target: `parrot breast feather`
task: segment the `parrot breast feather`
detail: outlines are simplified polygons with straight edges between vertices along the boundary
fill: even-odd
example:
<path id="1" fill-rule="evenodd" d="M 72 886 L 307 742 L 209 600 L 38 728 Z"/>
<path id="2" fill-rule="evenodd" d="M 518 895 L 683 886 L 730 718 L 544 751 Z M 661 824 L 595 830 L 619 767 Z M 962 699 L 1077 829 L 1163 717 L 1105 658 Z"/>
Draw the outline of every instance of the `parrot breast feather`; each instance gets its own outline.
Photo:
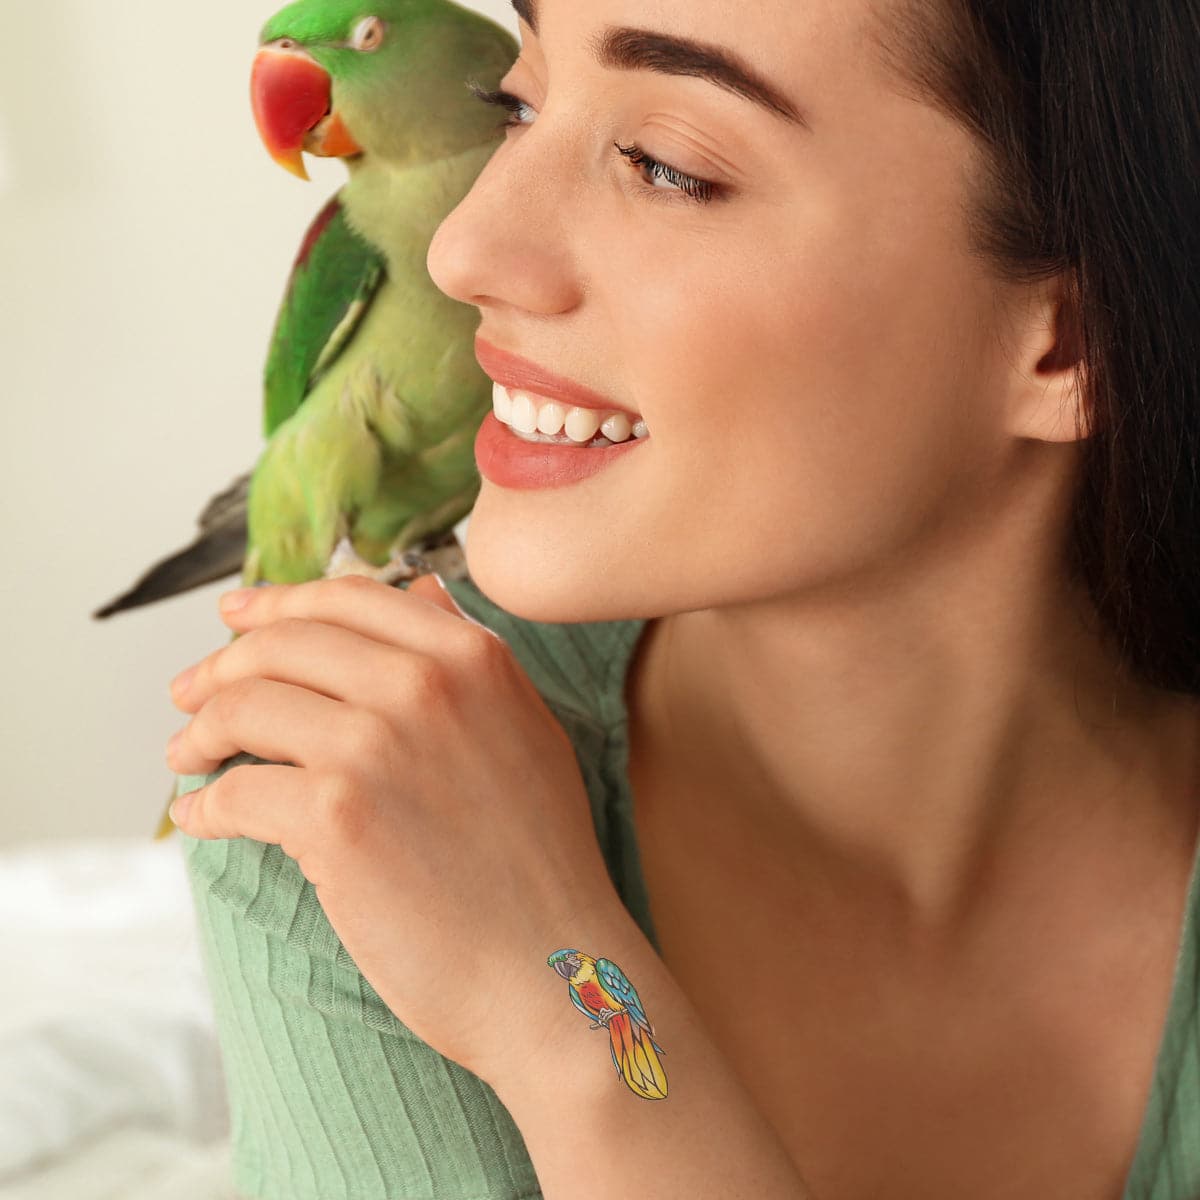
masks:
<path id="1" fill-rule="evenodd" d="M 384 256 L 351 228 L 337 196 L 333 197 L 311 225 L 296 261 L 275 326 L 264 378 L 264 435 L 269 438 L 280 425 L 295 413 L 321 374 L 328 369 L 349 342 L 387 273 Z"/>

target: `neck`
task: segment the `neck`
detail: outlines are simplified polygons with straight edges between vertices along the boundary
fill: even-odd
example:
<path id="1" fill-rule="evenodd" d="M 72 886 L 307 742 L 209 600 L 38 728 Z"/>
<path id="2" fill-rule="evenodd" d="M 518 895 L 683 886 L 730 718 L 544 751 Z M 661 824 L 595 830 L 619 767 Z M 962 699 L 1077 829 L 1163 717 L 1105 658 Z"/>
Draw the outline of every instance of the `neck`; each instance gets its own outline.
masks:
<path id="1" fill-rule="evenodd" d="M 656 621 L 639 672 L 638 722 L 646 760 L 659 762 L 698 809 L 696 827 L 718 828 L 721 812 L 734 812 L 719 836 L 740 844 L 746 826 L 760 830 L 757 844 L 837 897 L 900 915 L 908 925 L 928 930 L 957 924 L 1005 864 L 1122 828 L 1162 830 L 1164 846 L 1185 826 L 1194 831 L 1200 793 L 1200 702 L 1132 680 L 1097 633 L 1088 601 L 1064 582 L 1060 554 L 1033 544 L 1028 531 L 1047 528 L 1025 515 L 953 545 L 906 552 L 904 565 L 833 592 L 785 595 L 753 603 L 673 614 Z"/>

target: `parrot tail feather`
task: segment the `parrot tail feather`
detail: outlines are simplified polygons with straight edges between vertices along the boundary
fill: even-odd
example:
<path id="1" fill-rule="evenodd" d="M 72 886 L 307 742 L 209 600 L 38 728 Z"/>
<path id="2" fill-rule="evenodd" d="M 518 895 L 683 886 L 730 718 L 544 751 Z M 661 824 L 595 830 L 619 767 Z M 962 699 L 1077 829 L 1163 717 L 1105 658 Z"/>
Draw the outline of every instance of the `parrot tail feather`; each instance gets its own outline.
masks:
<path id="1" fill-rule="evenodd" d="M 613 1058 L 627 1086 L 638 1095 L 647 1099 L 665 1099 L 667 1095 L 667 1081 L 664 1069 L 656 1054 L 657 1048 L 639 1025 L 635 1024 L 627 1013 L 623 1012 L 610 1019 L 609 1028 Z"/>
<path id="2" fill-rule="evenodd" d="M 94 619 L 103 619 L 122 611 L 149 604 L 237 574 L 242 570 L 247 544 L 246 498 L 250 474 L 239 477 L 229 488 L 211 499 L 198 520 L 200 533 L 190 546 L 152 565 L 130 589 L 93 613 Z"/>

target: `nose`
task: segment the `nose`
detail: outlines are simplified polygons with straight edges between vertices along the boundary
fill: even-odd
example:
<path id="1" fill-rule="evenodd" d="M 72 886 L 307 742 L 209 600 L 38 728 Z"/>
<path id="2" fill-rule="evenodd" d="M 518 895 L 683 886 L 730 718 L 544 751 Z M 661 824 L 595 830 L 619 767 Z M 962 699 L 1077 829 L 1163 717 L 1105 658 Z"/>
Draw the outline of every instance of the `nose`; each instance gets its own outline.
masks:
<path id="1" fill-rule="evenodd" d="M 429 245 L 426 267 L 435 285 L 449 297 L 482 308 L 508 306 L 543 315 L 562 313 L 577 303 L 581 292 L 570 247 L 569 226 L 577 199 L 570 186 L 558 187 L 555 181 L 570 179 L 575 172 L 566 170 L 545 138 L 540 146 L 532 128 L 497 148 L 464 198 L 439 225 Z"/>

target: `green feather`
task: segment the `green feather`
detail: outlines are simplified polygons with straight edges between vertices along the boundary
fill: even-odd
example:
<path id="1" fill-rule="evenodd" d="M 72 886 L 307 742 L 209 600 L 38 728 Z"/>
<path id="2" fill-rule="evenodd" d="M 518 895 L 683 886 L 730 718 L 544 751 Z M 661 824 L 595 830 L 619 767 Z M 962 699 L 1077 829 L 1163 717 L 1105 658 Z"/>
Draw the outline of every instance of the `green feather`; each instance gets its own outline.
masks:
<path id="1" fill-rule="evenodd" d="M 473 455 L 474 437 L 491 404 L 492 385 L 473 355 L 479 311 L 440 292 L 425 266 L 430 240 L 448 213 L 459 204 L 503 138 L 495 112 L 469 94 L 468 77 L 494 88 L 520 49 L 508 32 L 479 14 L 447 0 L 299 0 L 268 21 L 263 40 L 291 39 L 330 73 L 332 108 L 362 152 L 344 160 L 351 178 L 313 225 L 297 260 L 276 326 L 266 369 L 264 415 L 267 444 L 253 474 L 247 497 L 248 540 L 242 582 L 296 582 L 321 576 L 338 541 L 347 536 L 360 558 L 378 567 L 424 539 L 437 539 L 470 512 L 481 484 Z M 372 52 L 355 51 L 346 41 L 367 15 L 386 22 L 384 41 Z"/>
<path id="2" fill-rule="evenodd" d="M 304 398 L 347 345 L 373 299 L 385 275 L 384 255 L 352 230 L 336 195 L 313 223 L 297 258 L 274 331 L 264 375 L 264 435 L 269 438 L 299 407 Z"/>

